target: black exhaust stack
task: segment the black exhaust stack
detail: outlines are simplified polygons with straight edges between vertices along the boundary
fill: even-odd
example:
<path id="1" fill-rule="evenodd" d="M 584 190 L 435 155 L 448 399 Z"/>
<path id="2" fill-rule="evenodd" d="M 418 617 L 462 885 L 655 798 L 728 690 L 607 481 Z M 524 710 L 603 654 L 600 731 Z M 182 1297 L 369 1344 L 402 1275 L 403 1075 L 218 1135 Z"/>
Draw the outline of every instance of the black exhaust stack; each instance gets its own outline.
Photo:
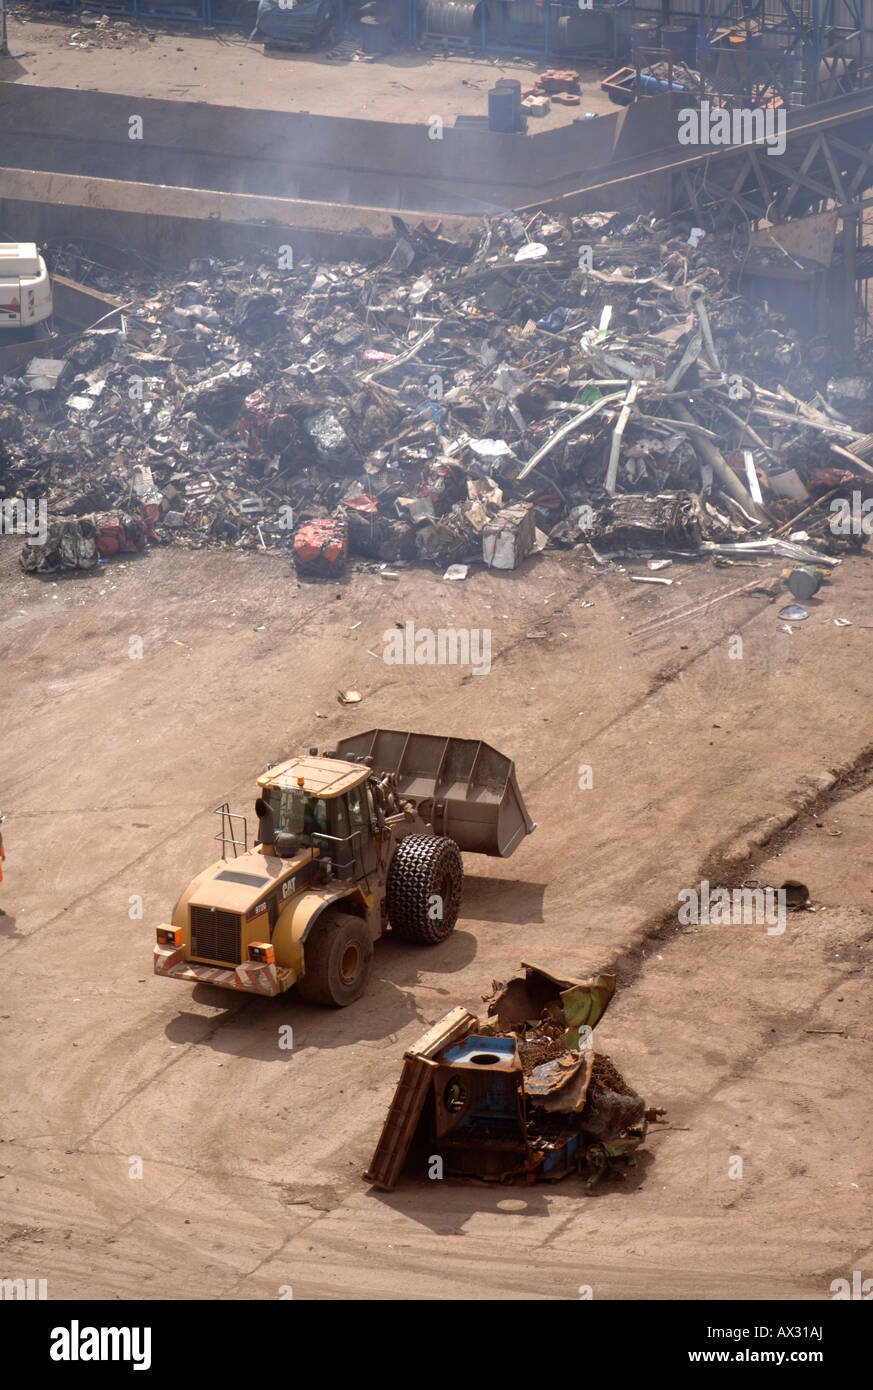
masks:
<path id="1" fill-rule="evenodd" d="M 255 803 L 255 813 L 258 818 L 258 835 L 256 844 L 275 845 L 276 836 L 273 811 L 269 805 L 263 798 L 259 797 Z"/>

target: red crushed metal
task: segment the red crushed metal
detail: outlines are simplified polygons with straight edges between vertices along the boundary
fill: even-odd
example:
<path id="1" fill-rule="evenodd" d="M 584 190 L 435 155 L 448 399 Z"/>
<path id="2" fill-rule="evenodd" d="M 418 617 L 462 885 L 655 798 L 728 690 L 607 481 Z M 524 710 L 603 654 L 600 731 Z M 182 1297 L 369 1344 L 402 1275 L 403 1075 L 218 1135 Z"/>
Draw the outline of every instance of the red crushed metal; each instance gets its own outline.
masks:
<path id="1" fill-rule="evenodd" d="M 348 529 L 346 521 L 330 518 L 322 518 L 310 522 L 300 527 L 294 535 L 293 546 L 295 563 L 301 571 L 314 574 L 336 573 L 345 566 L 348 549 Z"/>
<path id="2" fill-rule="evenodd" d="M 368 494 L 361 494 L 356 496 L 342 499 L 342 505 L 362 513 L 371 514 L 378 514 L 378 499 Z"/>

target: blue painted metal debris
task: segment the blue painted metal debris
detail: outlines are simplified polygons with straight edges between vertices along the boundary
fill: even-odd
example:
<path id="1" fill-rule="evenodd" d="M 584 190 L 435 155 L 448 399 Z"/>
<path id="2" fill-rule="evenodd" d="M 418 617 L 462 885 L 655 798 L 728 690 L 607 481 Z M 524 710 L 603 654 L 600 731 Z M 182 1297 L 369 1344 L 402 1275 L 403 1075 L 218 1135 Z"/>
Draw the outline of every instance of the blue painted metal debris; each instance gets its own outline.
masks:
<path id="1" fill-rule="evenodd" d="M 366 1178 L 385 1190 L 393 1190 L 402 1172 L 432 1174 L 437 1164 L 440 1175 L 473 1177 L 502 1182 L 554 1181 L 576 1171 L 586 1174 L 589 1188 L 606 1172 L 612 1159 L 627 1158 L 643 1143 L 650 1115 L 642 1098 L 628 1087 L 609 1059 L 593 1049 L 593 1030 L 614 994 L 615 976 L 604 974 L 585 980 L 558 977 L 535 965 L 524 963 L 525 974 L 495 987 L 484 1021 L 463 1009 L 454 1009 L 405 1052 L 401 1076 Z"/>

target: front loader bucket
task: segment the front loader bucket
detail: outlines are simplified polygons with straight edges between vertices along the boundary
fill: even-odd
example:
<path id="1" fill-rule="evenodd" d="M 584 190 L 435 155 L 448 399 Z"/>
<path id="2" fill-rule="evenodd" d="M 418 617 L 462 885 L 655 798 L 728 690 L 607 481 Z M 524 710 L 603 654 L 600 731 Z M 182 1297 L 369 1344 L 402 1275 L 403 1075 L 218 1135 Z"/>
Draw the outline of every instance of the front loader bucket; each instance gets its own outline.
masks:
<path id="1" fill-rule="evenodd" d="M 517 783 L 514 762 L 484 742 L 388 730 L 373 730 L 338 742 L 337 757 L 371 757 L 374 770 L 395 774 L 399 796 L 414 804 L 420 816 L 432 826 L 435 833 L 453 839 L 463 851 L 507 858 L 536 826 L 528 814 Z"/>

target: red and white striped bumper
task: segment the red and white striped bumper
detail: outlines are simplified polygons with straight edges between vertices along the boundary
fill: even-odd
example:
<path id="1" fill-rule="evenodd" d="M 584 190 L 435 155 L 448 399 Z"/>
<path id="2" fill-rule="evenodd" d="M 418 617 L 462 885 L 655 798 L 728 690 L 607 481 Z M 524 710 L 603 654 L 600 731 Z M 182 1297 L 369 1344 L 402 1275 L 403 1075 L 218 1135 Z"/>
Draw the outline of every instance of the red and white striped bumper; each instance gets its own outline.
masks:
<path id="1" fill-rule="evenodd" d="M 155 946 L 154 951 L 154 973 L 194 983 L 202 983 L 267 996 L 274 996 L 289 988 L 295 981 L 294 971 L 276 965 L 257 962 L 246 962 L 234 968 L 192 963 L 184 959 L 183 948 Z"/>

